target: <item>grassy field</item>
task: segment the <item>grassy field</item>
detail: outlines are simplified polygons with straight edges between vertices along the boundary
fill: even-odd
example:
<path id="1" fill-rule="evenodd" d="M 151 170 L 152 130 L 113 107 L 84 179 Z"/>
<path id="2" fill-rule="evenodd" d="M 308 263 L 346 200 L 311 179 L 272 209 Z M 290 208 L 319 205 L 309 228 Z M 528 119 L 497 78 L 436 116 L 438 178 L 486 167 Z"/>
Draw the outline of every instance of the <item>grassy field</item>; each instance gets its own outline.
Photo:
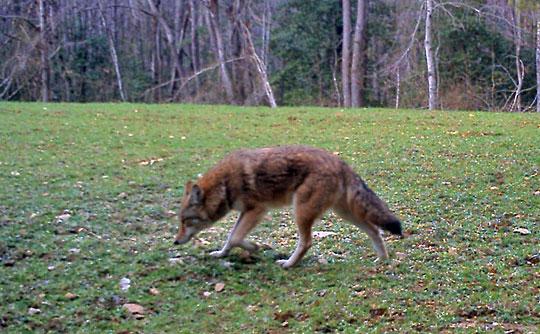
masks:
<path id="1" fill-rule="evenodd" d="M 70 333 L 272 333 L 463 332 L 538 333 L 540 329 L 540 178 L 540 117 L 532 114 L 323 109 L 308 107 L 278 109 L 181 105 L 0 103 L 0 332 L 15 333 L 65 332 Z M 175 217 L 185 182 L 203 172 L 228 152 L 237 148 L 292 144 L 314 145 L 340 154 L 404 221 L 407 239 L 386 238 L 392 259 L 385 263 L 378 263 L 367 236 L 330 213 L 316 227 L 316 231 L 335 232 L 319 238 L 299 267 L 286 271 L 275 265 L 275 260 L 287 256 L 294 249 L 296 234 L 289 210 L 273 211 L 251 237 L 266 247 L 250 258 L 238 250 L 225 260 L 210 258 L 207 253 L 220 247 L 236 217 L 235 213 L 200 235 L 195 242 L 176 247 L 171 244 L 179 223 Z M 144 314 L 134 315 L 122 306 L 128 302 L 142 306 Z M 122 290 L 120 280 L 130 279 L 130 288 Z"/>

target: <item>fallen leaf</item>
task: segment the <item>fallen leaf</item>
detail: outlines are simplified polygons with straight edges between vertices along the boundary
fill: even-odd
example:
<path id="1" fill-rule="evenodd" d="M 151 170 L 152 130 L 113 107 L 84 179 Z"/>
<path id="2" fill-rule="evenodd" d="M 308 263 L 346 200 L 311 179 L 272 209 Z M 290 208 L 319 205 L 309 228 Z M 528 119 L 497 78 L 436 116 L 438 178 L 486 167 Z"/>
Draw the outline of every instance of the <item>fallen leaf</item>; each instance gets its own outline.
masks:
<path id="1" fill-rule="evenodd" d="M 383 315 L 387 312 L 387 308 L 373 308 L 369 310 L 372 317 L 379 317 Z"/>
<path id="2" fill-rule="evenodd" d="M 157 162 L 160 162 L 166 159 L 162 158 L 150 158 L 145 160 L 139 161 L 139 165 L 144 166 L 152 165 Z"/>
<path id="3" fill-rule="evenodd" d="M 284 312 L 280 312 L 280 311 L 274 313 L 274 320 L 277 320 L 281 322 L 285 322 L 289 319 L 294 317 L 294 313 L 290 310 Z"/>
<path id="4" fill-rule="evenodd" d="M 225 284 L 221 282 L 220 283 L 216 283 L 214 287 L 214 291 L 216 292 L 220 292 L 224 290 L 225 286 Z"/>
<path id="5" fill-rule="evenodd" d="M 70 292 L 69 292 L 65 294 L 64 297 L 69 300 L 73 300 L 79 297 L 77 296 L 79 295 L 74 294 Z"/>
<path id="6" fill-rule="evenodd" d="M 259 309 L 260 308 L 256 305 L 249 305 L 246 307 L 246 311 L 251 312 L 249 313 L 254 313 L 258 311 Z"/>
<path id="7" fill-rule="evenodd" d="M 145 311 L 144 307 L 138 304 L 132 303 L 127 303 L 123 305 L 123 308 L 127 310 L 135 319 L 140 319 L 144 318 L 144 315 Z"/>

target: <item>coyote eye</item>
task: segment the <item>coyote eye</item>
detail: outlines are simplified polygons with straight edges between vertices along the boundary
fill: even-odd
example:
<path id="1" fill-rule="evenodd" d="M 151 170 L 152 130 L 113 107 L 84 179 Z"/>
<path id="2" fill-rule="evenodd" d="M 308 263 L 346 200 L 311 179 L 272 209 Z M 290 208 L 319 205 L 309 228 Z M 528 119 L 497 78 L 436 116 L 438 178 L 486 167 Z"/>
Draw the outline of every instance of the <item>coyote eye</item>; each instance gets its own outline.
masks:
<path id="1" fill-rule="evenodd" d="M 199 220 L 195 218 L 186 218 L 188 219 L 184 219 L 183 223 L 188 227 L 191 227 L 197 225 L 199 222 Z"/>

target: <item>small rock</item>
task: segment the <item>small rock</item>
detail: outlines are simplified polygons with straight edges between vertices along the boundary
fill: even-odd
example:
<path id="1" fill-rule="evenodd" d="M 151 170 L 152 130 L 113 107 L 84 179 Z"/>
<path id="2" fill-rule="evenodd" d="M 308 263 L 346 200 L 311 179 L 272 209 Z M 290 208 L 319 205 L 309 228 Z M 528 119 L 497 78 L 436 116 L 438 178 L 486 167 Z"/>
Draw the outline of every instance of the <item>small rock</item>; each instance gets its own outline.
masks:
<path id="1" fill-rule="evenodd" d="M 128 278 L 125 277 L 121 279 L 119 283 L 121 291 L 127 291 L 130 287 L 131 280 Z"/>
<path id="2" fill-rule="evenodd" d="M 316 238 L 321 239 L 329 236 L 337 234 L 335 232 L 327 231 L 316 231 L 314 232 L 313 233 L 313 237 Z"/>
<path id="3" fill-rule="evenodd" d="M 172 217 L 176 216 L 176 212 L 172 210 L 167 210 L 169 211 L 166 211 L 165 215 L 168 217 Z"/>
<path id="4" fill-rule="evenodd" d="M 531 234 L 531 231 L 527 230 L 529 229 L 521 228 L 515 228 L 513 231 L 513 232 L 518 233 L 522 235 L 527 235 Z"/>
<path id="5" fill-rule="evenodd" d="M 71 254 L 78 254 L 80 253 L 80 249 L 76 248 L 72 248 L 67 251 Z"/>
<path id="6" fill-rule="evenodd" d="M 4 266 L 8 267 L 12 267 L 14 266 L 16 262 L 13 260 L 6 260 L 3 262 Z"/>
<path id="7" fill-rule="evenodd" d="M 208 298 L 211 294 L 212 293 L 208 291 L 204 291 L 206 292 L 203 292 L 203 296 L 206 298 Z"/>
<path id="8" fill-rule="evenodd" d="M 72 216 L 68 213 L 64 213 L 56 217 L 56 222 L 59 223 L 66 223 L 69 219 Z"/>
<path id="9" fill-rule="evenodd" d="M 41 310 L 37 308 L 33 308 L 31 306 L 28 310 L 28 314 L 31 315 L 40 314 L 41 312 Z"/>
<path id="10" fill-rule="evenodd" d="M 160 291 L 156 288 L 150 288 L 149 293 L 152 295 L 156 296 L 160 294 Z"/>
<path id="11" fill-rule="evenodd" d="M 234 264 L 231 262 L 225 260 L 221 260 L 223 261 L 220 261 L 220 265 L 223 267 L 228 269 L 233 268 Z"/>
<path id="12" fill-rule="evenodd" d="M 395 254 L 396 258 L 400 259 L 401 260 L 405 259 L 407 256 L 407 254 L 405 253 L 400 252 L 396 252 Z"/>

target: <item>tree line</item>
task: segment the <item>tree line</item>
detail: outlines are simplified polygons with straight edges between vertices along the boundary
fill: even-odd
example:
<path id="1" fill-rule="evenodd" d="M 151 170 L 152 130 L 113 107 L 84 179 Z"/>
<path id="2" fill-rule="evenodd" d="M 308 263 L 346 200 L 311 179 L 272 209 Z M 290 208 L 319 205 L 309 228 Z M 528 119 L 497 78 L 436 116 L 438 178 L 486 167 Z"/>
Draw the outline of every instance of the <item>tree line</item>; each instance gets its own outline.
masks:
<path id="1" fill-rule="evenodd" d="M 224 103 L 242 105 L 312 105 L 354 107 L 371 106 L 446 109 L 540 111 L 540 2 L 532 0 L 220 0 L 0 0 L 0 100 L 79 101 L 114 101 Z"/>

